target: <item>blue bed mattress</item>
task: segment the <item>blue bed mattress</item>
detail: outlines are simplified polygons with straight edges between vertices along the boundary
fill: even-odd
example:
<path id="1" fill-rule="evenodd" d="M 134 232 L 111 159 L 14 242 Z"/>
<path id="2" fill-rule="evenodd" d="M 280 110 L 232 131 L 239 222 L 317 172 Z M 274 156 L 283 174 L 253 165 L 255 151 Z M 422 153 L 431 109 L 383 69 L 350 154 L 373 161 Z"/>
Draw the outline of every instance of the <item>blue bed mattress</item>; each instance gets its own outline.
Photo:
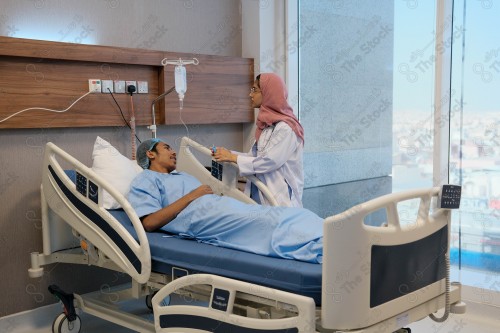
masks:
<path id="1" fill-rule="evenodd" d="M 201 243 L 194 240 L 179 239 L 162 232 L 147 233 L 150 246 L 152 261 L 152 271 L 171 275 L 173 267 L 185 270 L 190 274 L 203 273 L 213 274 L 274 288 L 314 298 L 317 306 L 321 301 L 322 265 L 303 262 L 292 260 L 268 257 Z M 126 229 L 136 238 L 136 234 L 128 217 L 123 210 L 111 210 L 110 213 L 123 224 Z"/>

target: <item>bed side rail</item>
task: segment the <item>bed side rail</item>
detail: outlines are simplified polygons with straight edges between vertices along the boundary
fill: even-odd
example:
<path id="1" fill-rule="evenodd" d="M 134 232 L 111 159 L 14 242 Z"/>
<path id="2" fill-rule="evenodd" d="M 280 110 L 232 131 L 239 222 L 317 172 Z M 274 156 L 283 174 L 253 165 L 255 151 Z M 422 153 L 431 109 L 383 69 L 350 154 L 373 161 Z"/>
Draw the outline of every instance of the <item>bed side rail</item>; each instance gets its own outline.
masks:
<path id="1" fill-rule="evenodd" d="M 196 274 L 182 277 L 175 280 L 159 290 L 152 300 L 156 332 L 162 333 L 171 332 L 264 332 L 287 333 L 293 332 L 304 333 L 316 333 L 315 304 L 312 298 L 298 295 L 249 283 L 209 274 Z M 177 293 L 192 303 L 187 305 L 162 305 L 162 301 L 173 293 Z"/>
<path id="2" fill-rule="evenodd" d="M 229 196 L 234 198 L 243 202 L 255 204 L 255 202 L 246 195 L 236 188 L 239 171 L 237 166 L 233 163 L 217 163 L 213 166 L 218 168 L 223 167 L 219 172 L 223 174 L 218 178 L 214 177 L 199 161 L 194 155 L 191 150 L 195 150 L 208 158 L 211 158 L 211 150 L 193 140 L 187 137 L 183 137 L 181 143 L 177 160 L 177 170 L 186 172 L 194 176 L 204 184 L 210 185 L 216 194 Z M 274 197 L 268 187 L 255 176 L 247 176 L 247 180 L 255 184 L 273 206 L 278 205 Z"/>
<path id="3" fill-rule="evenodd" d="M 74 231 L 93 245 L 120 268 L 139 283 L 145 283 L 149 278 L 151 271 L 151 261 L 149 245 L 143 226 L 128 201 L 104 179 L 99 176 L 86 166 L 54 144 L 49 142 L 46 146 L 42 174 L 42 215 L 44 254 L 48 255 L 55 251 L 60 250 L 56 246 L 65 242 L 67 238 L 74 237 Z M 134 238 L 107 210 L 102 207 L 101 201 L 103 189 L 107 191 L 120 204 L 132 223 L 138 238 L 138 243 Z M 76 171 L 76 184 L 69 178 L 59 162 L 63 161 Z M 61 229 L 61 223 L 69 225 L 73 232 L 54 232 Z"/>
<path id="4" fill-rule="evenodd" d="M 386 195 L 356 206 L 340 214 L 325 219 L 324 230 L 324 251 L 322 297 L 322 327 L 334 329 L 356 329 L 370 326 L 385 319 L 402 313 L 444 293 L 446 288 L 445 278 L 446 272 L 445 255 L 449 254 L 449 225 L 450 211 L 437 206 L 441 188 L 436 187 L 427 189 L 414 190 Z M 398 203 L 415 199 L 419 200 L 418 214 L 413 224 L 401 225 Z M 380 210 L 386 210 L 387 221 L 380 226 L 365 225 L 365 216 Z"/>

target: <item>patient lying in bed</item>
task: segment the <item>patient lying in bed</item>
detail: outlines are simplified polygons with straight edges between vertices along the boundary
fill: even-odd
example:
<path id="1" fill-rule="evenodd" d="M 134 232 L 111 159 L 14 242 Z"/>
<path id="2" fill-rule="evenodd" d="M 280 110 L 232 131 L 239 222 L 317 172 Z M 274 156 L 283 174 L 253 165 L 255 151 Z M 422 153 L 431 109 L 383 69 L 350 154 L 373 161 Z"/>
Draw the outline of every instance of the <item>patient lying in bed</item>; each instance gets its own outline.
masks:
<path id="1" fill-rule="evenodd" d="M 136 154 L 138 164 L 145 169 L 132 182 L 128 198 L 140 219 L 146 231 L 161 229 L 181 237 L 192 238 L 204 243 L 269 256 L 293 259 L 315 263 L 322 263 L 323 243 L 323 219 L 312 212 L 303 208 L 275 207 L 247 204 L 232 198 L 215 195 L 209 186 L 203 185 L 194 177 L 185 173 L 176 171 L 176 153 L 164 142 L 158 139 L 150 139 L 140 144 Z"/>

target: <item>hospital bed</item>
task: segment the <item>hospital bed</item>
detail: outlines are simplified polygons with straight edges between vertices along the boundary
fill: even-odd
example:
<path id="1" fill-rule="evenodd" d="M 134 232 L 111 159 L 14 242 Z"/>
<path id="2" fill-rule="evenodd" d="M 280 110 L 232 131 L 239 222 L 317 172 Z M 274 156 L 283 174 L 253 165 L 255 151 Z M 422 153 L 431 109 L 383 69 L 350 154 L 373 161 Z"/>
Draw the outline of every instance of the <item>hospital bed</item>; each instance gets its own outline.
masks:
<path id="1" fill-rule="evenodd" d="M 67 263 L 98 266 L 131 276 L 131 283 L 113 290 L 114 297 L 99 291 L 84 295 L 65 292 L 52 285 L 51 290 L 64 304 L 64 312 L 54 320 L 53 332 L 79 332 L 82 324 L 75 308 L 139 332 L 308 332 L 394 332 L 445 307 L 447 313 L 463 313 L 466 305 L 461 302 L 459 283 L 449 283 L 447 272 L 451 208 L 457 208 L 460 187 L 430 188 L 386 195 L 356 206 L 340 214 L 326 218 L 324 222 L 324 256 L 322 265 L 262 256 L 177 238 L 158 232 L 146 233 L 127 199 L 89 168 L 52 143 L 47 143 L 45 151 L 41 191 L 42 213 L 43 253 L 31 253 L 30 277 L 42 277 L 44 264 Z M 210 155 L 210 150 L 185 137 L 178 152 L 178 169 L 190 173 L 222 195 L 227 195 L 249 203 L 254 202 L 236 188 L 237 171 L 232 164 L 213 165 L 211 172 L 200 163 L 195 155 Z M 415 223 L 402 226 L 398 210 L 399 204 L 408 200 L 420 201 Z M 124 300 L 144 298 L 147 305 L 152 308 L 154 317 L 130 312 L 118 305 Z M 379 226 L 371 226 L 364 223 L 366 215 L 381 210 L 386 211 L 387 220 Z M 105 210 L 101 203 L 103 189 L 111 194 L 123 208 L 118 210 Z M 250 178 L 264 191 L 266 186 Z"/>

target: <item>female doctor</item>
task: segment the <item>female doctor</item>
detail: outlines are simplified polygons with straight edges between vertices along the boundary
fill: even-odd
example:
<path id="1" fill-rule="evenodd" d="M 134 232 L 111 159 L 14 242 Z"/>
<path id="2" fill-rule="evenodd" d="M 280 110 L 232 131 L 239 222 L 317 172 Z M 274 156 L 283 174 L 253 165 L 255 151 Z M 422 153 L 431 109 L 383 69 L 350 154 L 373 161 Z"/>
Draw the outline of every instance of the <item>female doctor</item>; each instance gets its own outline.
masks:
<path id="1" fill-rule="evenodd" d="M 243 153 L 232 151 L 222 147 L 217 147 L 213 153 L 214 159 L 218 162 L 230 162 L 237 163 L 241 176 L 254 175 L 269 188 L 280 206 L 302 207 L 302 198 L 304 181 L 303 170 L 303 157 L 304 131 L 287 100 L 288 95 L 286 86 L 280 77 L 272 73 L 264 73 L 256 77 L 250 95 L 253 108 L 259 108 L 256 124 L 255 142 L 249 153 Z M 265 205 L 270 204 L 252 183 L 248 182 L 244 191 L 256 202 Z"/>

